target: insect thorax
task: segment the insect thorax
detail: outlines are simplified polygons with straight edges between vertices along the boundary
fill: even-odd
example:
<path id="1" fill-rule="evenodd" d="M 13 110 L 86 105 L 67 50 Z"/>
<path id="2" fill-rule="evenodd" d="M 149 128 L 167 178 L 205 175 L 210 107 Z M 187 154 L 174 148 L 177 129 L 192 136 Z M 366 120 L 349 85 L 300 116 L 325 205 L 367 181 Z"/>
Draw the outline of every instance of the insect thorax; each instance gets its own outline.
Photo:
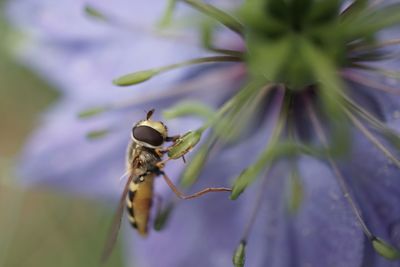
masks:
<path id="1" fill-rule="evenodd" d="M 128 147 L 126 159 L 127 170 L 131 170 L 134 175 L 140 175 L 146 172 L 155 168 L 155 166 L 161 159 L 154 149 L 142 146 L 133 141 L 132 140 Z"/>

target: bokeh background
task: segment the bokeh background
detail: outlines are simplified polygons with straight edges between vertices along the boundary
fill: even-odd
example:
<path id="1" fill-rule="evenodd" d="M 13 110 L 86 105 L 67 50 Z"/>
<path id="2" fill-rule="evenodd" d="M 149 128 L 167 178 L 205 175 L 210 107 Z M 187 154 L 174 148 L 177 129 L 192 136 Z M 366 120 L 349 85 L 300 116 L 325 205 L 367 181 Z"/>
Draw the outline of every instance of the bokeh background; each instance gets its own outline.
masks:
<path id="1" fill-rule="evenodd" d="M 18 184 L 18 172 L 15 168 L 19 153 L 22 148 L 27 137 L 32 129 L 40 124 L 40 115 L 57 100 L 60 95 L 48 84 L 15 60 L 12 49 L 22 36 L 8 25 L 4 15 L 4 6 L 6 1 L 0 0 L 0 171 L 0 267 L 39 267 L 55 266 L 62 267 L 99 266 L 100 254 L 113 211 L 92 200 L 69 196 L 39 188 L 33 189 L 25 189 Z M 117 246 L 107 266 L 122 266 L 120 246 Z"/>

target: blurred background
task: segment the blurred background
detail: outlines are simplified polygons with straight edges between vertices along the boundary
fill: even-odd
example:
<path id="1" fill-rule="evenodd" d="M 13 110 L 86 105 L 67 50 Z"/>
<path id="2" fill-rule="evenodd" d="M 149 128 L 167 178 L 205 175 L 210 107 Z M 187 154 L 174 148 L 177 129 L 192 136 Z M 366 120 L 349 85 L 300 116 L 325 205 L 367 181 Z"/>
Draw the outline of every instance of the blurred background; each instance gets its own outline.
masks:
<path id="1" fill-rule="evenodd" d="M 103 207 L 97 201 L 75 198 L 38 188 L 26 190 L 19 185 L 16 167 L 20 152 L 29 133 L 39 124 L 41 114 L 56 101 L 59 96 L 51 86 L 16 61 L 12 54 L 11 49 L 14 40 L 18 39 L 18 33 L 8 26 L 3 13 L 5 1 L 0 0 L 0 132 L 0 267 L 37 267 L 55 266 L 62 267 L 99 266 L 99 257 L 111 219 L 112 211 Z M 122 266 L 120 249 L 118 245 L 107 266 Z"/>

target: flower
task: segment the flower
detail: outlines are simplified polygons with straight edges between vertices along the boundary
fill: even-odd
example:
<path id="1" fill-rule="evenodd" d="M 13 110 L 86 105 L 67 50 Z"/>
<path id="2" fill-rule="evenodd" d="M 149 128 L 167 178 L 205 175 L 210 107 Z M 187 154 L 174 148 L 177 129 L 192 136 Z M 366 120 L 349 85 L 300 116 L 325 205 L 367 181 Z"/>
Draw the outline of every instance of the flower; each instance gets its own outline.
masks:
<path id="1" fill-rule="evenodd" d="M 110 6 L 86 7 L 87 12 L 102 22 L 89 20 L 82 12 L 84 5 L 77 2 L 67 7 L 40 0 L 18 1 L 11 5 L 10 14 L 20 26 L 39 25 L 29 29 L 34 42 L 23 50 L 22 58 L 58 84 L 64 93 L 64 98 L 46 118 L 46 122 L 32 138 L 23 157 L 23 171 L 34 177 L 24 180 L 28 183 L 39 183 L 82 194 L 116 196 L 118 182 L 112 178 L 123 169 L 122 151 L 127 142 L 131 124 L 144 117 L 143 109 L 157 108 L 169 117 L 168 126 L 176 134 L 192 131 L 201 136 L 201 142 L 189 153 L 186 168 L 177 161 L 169 161 L 165 171 L 172 177 L 182 177 L 177 183 L 191 191 L 218 184 L 233 184 L 230 200 L 216 193 L 194 201 L 175 203 L 165 184 L 157 182 L 156 192 L 174 206 L 167 228 L 159 233 L 153 232 L 147 240 L 126 238 L 128 262 L 140 266 L 230 266 L 232 262 L 238 266 L 397 266 L 400 246 L 399 173 L 398 73 L 392 69 L 398 67 L 398 58 L 392 55 L 400 41 L 392 37 L 398 34 L 400 4 L 395 2 L 284 0 L 250 0 L 236 5 L 238 12 L 227 13 L 220 2 L 219 7 L 196 0 L 181 0 L 214 20 L 203 23 L 201 41 L 210 52 L 205 53 L 195 45 L 198 40 L 186 30 L 172 41 L 163 39 L 153 42 L 143 29 L 160 14 L 159 6 L 137 1 L 120 1 Z M 168 72 L 178 68 L 210 62 L 216 63 L 205 68 L 197 67 L 191 72 Z M 112 79 L 119 86 L 138 85 L 137 91 L 118 91 L 109 84 Z M 142 7 L 139 17 L 125 16 L 125 12 Z M 221 28 L 222 24 L 238 36 L 227 35 Z M 164 21 L 168 22 L 174 9 L 169 9 Z M 64 15 L 72 24 L 59 23 Z M 97 142 L 81 138 L 86 134 Z M 126 30 L 135 28 L 135 35 Z M 182 137 L 181 142 L 185 145 L 188 141 Z M 160 63 L 171 64 L 160 68 Z M 171 0 L 170 8 L 177 4 Z"/>

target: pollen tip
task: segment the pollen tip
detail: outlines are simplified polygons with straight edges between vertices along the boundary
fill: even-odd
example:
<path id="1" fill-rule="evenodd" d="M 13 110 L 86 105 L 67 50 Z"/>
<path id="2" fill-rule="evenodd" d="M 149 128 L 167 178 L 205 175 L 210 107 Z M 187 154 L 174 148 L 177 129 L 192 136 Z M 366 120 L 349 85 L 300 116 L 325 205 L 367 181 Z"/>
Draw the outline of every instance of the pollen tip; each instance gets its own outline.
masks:
<path id="1" fill-rule="evenodd" d="M 387 259 L 392 261 L 400 259 L 400 251 L 396 248 L 392 246 L 383 240 L 379 238 L 373 238 L 371 241 L 374 249 L 378 254 Z"/>
<path id="2" fill-rule="evenodd" d="M 152 70 L 145 70 L 143 71 L 136 72 L 128 74 L 127 74 L 115 79 L 112 81 L 114 85 L 121 86 L 128 86 L 138 84 L 146 81 L 150 79 L 159 72 Z"/>
<path id="3" fill-rule="evenodd" d="M 92 117 L 100 114 L 108 110 L 108 108 L 103 106 L 104 107 L 97 107 L 91 108 L 84 110 L 81 111 L 77 114 L 79 119 L 84 119 Z"/>
<path id="4" fill-rule="evenodd" d="M 168 152 L 168 154 L 169 158 L 176 159 L 180 158 L 194 148 L 199 141 L 200 141 L 202 134 L 203 133 L 199 130 L 192 132 L 190 131 L 185 134 L 178 139 Z"/>
<path id="5" fill-rule="evenodd" d="M 246 253 L 246 240 L 241 240 L 240 244 L 238 246 L 235 251 L 233 256 L 232 261 L 235 267 L 243 267 L 245 263 Z"/>

